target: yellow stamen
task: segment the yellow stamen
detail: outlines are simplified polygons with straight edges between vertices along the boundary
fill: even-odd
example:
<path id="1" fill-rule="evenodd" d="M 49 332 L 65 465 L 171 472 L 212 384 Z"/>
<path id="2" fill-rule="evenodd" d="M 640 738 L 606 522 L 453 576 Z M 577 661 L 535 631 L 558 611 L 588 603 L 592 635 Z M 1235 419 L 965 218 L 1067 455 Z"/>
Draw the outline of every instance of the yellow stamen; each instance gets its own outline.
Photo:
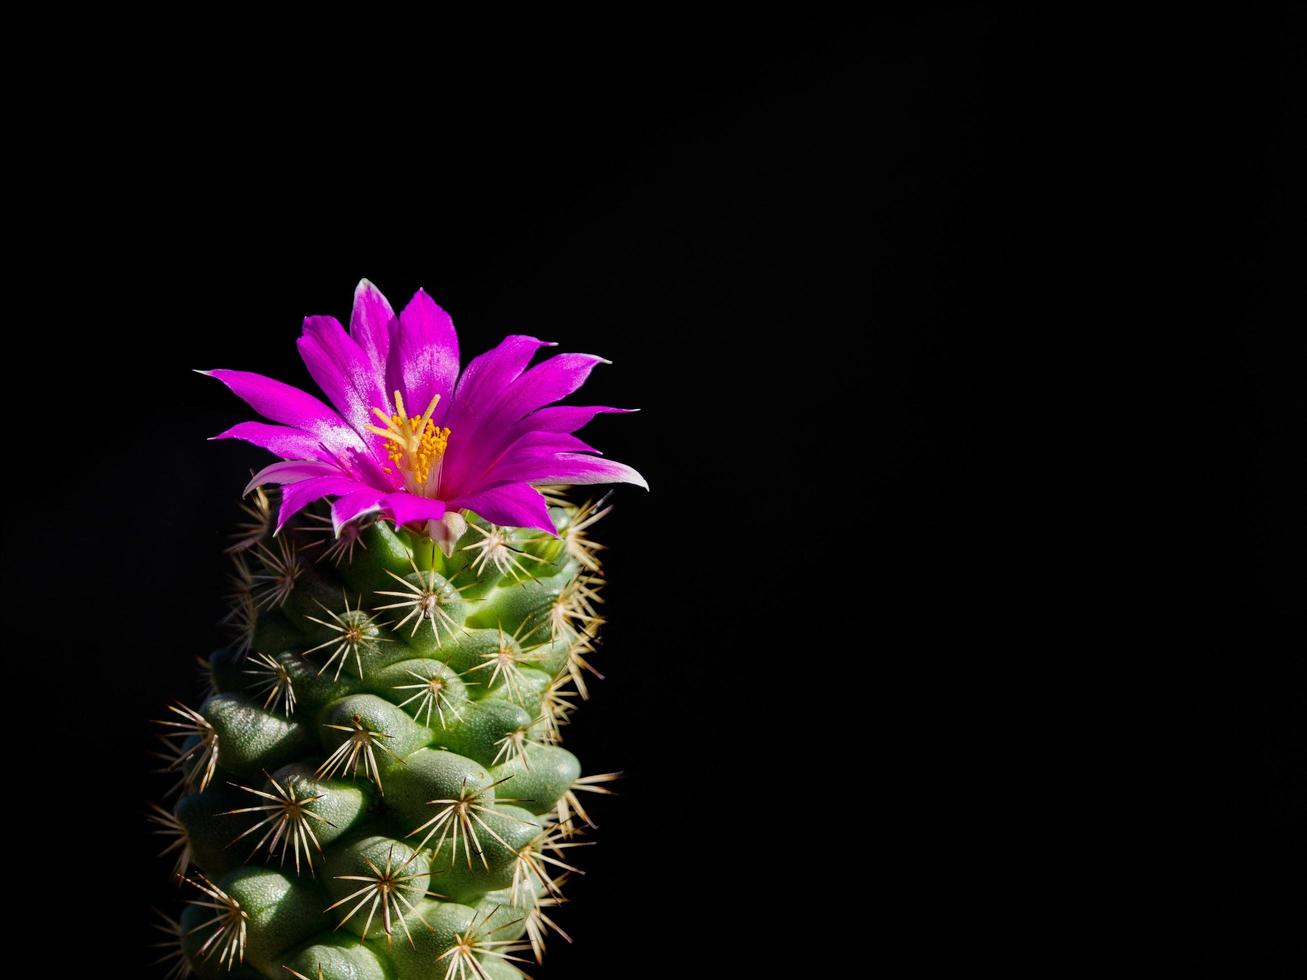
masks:
<path id="1" fill-rule="evenodd" d="M 434 395 L 424 413 L 419 418 L 410 418 L 406 411 L 401 393 L 394 391 L 396 413 L 388 415 L 382 408 L 373 407 L 372 412 L 385 424 L 384 428 L 374 425 L 367 426 L 368 430 L 387 439 L 385 448 L 389 458 L 413 480 L 410 489 L 417 490 L 425 487 L 433 469 L 443 457 L 451 430 L 447 427 L 437 426 L 430 419 L 440 399 L 440 394 Z"/>

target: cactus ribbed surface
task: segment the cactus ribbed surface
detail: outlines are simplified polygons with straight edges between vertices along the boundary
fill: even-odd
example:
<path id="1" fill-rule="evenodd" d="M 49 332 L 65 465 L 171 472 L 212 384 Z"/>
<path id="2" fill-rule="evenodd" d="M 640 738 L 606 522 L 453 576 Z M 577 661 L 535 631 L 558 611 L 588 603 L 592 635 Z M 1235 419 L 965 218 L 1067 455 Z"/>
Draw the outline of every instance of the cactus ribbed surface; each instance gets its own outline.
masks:
<path id="1" fill-rule="evenodd" d="M 581 791 L 606 793 L 615 774 L 584 775 L 580 761 L 562 745 L 562 731 L 585 689 L 597 628 L 601 570 L 589 529 L 607 508 L 546 495 L 557 533 L 493 525 L 473 515 L 453 548 L 437 548 L 429 537 L 380 519 L 347 524 L 336 537 L 327 511 L 304 510 L 275 532 L 276 495 L 260 487 L 247 504 L 250 520 L 233 540 L 232 643 L 213 653 L 206 664 L 211 690 L 198 706 L 173 704 L 158 721 L 177 795 L 152 811 L 187 900 L 161 961 L 171 976 L 385 980 L 519 976 L 515 963 L 538 962 L 548 933 L 561 934 L 556 913 L 582 831 L 592 826 Z"/>

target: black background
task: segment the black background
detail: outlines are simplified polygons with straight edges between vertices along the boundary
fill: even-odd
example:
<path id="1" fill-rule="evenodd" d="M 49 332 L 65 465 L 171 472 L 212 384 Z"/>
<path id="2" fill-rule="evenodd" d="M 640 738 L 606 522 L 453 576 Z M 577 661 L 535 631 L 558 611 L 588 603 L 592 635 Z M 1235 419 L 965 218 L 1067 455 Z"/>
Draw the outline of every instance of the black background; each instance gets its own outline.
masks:
<path id="1" fill-rule="evenodd" d="M 205 439 L 250 413 L 196 368 L 239 367 L 311 387 L 293 347 L 304 314 L 347 316 L 354 283 L 368 276 L 399 306 L 421 285 L 454 316 L 465 359 L 517 331 L 611 358 L 586 384 L 584 401 L 641 407 L 641 414 L 595 420 L 586 437 L 649 477 L 651 493 L 623 486 L 603 527 L 610 580 L 600 685 L 568 736 L 589 771 L 624 770 L 622 795 L 595 808 L 602 825 L 564 920 L 577 945 L 555 943 L 541 976 L 702 975 L 791 964 L 816 977 L 909 957 L 916 973 L 944 965 L 1063 972 L 1104 954 L 1120 970 L 1141 960 L 1116 948 L 1149 937 L 1168 975 L 1295 978 L 1307 972 L 1307 695 L 1302 628 L 1304 528 L 1301 240 L 1302 16 L 1269 7 L 1236 19 L 1143 24 L 1099 12 L 1059 23 L 1027 8 L 943 5 L 869 18 L 800 14 L 717 22 L 677 14 L 610 24 L 592 18 L 358 23 L 339 33 L 278 38 L 215 24 L 156 46 L 130 39 L 93 48 L 39 112 L 20 108 L 31 178 L 11 188 L 22 264 L 38 273 L 15 299 L 10 348 L 41 352 L 11 365 L 16 425 L 4 525 L 10 659 L 39 704 L 9 757 L 35 795 L 31 881 L 59 891 L 49 863 L 85 869 L 87 916 L 51 950 L 67 976 L 91 949 L 98 963 L 136 968 L 148 904 L 170 901 L 142 809 L 161 787 L 148 772 L 149 719 L 195 684 L 193 661 L 216 643 L 223 546 L 245 477 L 267 454 Z"/>
<path id="2" fill-rule="evenodd" d="M 1307 543 L 1307 345 L 1303 343 L 1304 195 L 1307 58 L 1304 9 L 1298 5 L 1290 18 L 1264 14 L 1240 31 L 1237 44 L 1224 48 L 1227 70 L 1212 88 L 1203 141 L 1210 181 L 1192 187 L 1200 252 L 1193 292 L 1198 307 L 1197 396 L 1192 405 L 1175 405 L 1175 414 L 1191 423 L 1197 439 L 1192 482 L 1187 489 L 1200 503 L 1186 534 L 1202 561 L 1201 602 L 1192 605 L 1195 642 L 1176 659 L 1175 694 L 1193 705 L 1189 725 L 1176 730 L 1170 746 L 1193 764 L 1196 791 L 1183 826 L 1188 860 L 1182 887 L 1195 891 L 1196 962 L 1202 975 L 1299 977 L 1307 972 L 1307 627 L 1304 614 Z"/>

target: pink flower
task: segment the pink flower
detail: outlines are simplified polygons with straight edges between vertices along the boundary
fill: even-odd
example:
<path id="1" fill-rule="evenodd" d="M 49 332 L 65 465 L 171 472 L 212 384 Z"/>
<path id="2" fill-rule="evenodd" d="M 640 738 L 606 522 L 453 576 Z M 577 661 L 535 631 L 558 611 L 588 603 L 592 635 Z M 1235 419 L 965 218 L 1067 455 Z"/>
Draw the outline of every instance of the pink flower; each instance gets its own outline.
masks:
<path id="1" fill-rule="evenodd" d="M 269 422 L 245 421 L 213 438 L 241 438 L 283 458 L 255 475 L 246 491 L 266 482 L 283 485 L 278 528 L 313 500 L 334 496 L 330 511 L 336 531 L 363 514 L 378 512 L 398 525 L 421 524 L 443 544 L 461 523 L 456 512 L 465 509 L 495 524 L 557 532 L 537 485 L 616 483 L 648 484 L 636 470 L 605 458 L 573 434 L 598 414 L 629 409 L 552 404 L 578 390 L 601 357 L 560 353 L 529 366 L 536 351 L 552 345 L 529 336 L 511 335 L 459 371 L 458 340 L 451 317 L 420 288 L 397 317 L 383 295 L 366 279 L 358 284 L 348 334 L 333 316 L 307 316 L 297 345 L 304 363 L 331 405 L 292 386 L 258 374 L 222 369 L 202 372 L 223 382 Z"/>

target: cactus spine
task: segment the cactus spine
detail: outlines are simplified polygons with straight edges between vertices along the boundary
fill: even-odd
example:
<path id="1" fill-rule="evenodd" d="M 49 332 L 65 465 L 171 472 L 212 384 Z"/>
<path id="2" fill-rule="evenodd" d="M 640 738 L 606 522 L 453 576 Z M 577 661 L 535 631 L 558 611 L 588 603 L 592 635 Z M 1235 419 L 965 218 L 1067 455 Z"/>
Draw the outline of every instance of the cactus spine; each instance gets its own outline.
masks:
<path id="1" fill-rule="evenodd" d="M 474 517 L 449 557 L 423 536 L 380 520 L 348 525 L 336 537 L 326 516 L 308 511 L 273 535 L 274 499 L 259 488 L 230 547 L 234 568 L 228 624 L 235 639 L 204 662 L 209 692 L 198 708 L 174 703 L 157 723 L 177 799 L 150 812 L 187 900 L 178 920 L 164 917 L 163 970 L 170 976 L 394 980 L 518 977 L 517 965 L 540 961 L 549 933 L 568 939 L 553 917 L 590 816 L 579 793 L 607 793 L 614 774 L 584 776 L 577 758 L 560 744 L 564 727 L 583 698 L 598 628 L 602 570 L 589 528 L 608 511 L 601 503 L 576 506 L 554 493 L 549 498 L 558 534 L 494 526 Z"/>

